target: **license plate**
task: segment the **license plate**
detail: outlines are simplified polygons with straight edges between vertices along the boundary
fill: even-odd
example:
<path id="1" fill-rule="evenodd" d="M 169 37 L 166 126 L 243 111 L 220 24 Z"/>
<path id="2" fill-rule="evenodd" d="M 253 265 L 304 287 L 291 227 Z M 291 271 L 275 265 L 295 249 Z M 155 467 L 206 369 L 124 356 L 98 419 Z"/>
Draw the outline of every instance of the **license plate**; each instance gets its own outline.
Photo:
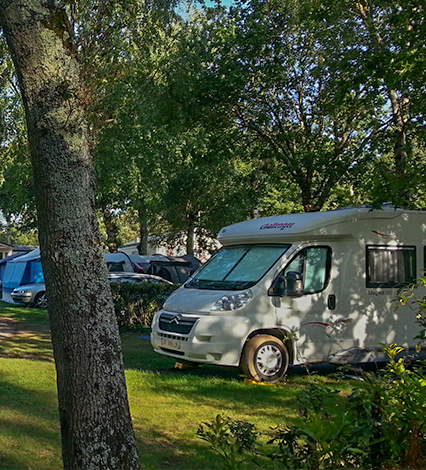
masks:
<path id="1" fill-rule="evenodd" d="M 161 338 L 161 339 L 160 343 L 161 347 L 169 349 L 180 350 L 181 344 L 181 342 L 180 341 L 167 338 Z"/>

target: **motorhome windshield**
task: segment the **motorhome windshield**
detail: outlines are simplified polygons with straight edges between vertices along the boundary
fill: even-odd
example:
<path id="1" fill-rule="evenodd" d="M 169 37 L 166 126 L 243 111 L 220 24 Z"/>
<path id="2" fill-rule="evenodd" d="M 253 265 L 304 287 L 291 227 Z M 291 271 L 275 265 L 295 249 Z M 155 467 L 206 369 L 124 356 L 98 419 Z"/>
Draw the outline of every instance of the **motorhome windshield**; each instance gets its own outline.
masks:
<path id="1" fill-rule="evenodd" d="M 226 290 L 239 290 L 248 288 L 256 284 L 270 268 L 288 249 L 291 245 L 240 245 L 236 246 L 225 247 L 207 262 L 185 286 L 188 288 L 209 289 Z"/>

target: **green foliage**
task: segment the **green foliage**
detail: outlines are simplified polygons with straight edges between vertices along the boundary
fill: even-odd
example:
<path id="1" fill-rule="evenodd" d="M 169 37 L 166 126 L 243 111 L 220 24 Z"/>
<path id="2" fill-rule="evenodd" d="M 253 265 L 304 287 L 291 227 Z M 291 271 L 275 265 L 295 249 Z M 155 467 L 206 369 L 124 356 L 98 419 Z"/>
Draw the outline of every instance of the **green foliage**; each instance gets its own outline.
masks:
<path id="1" fill-rule="evenodd" d="M 117 320 L 120 327 L 150 326 L 154 315 L 162 306 L 167 297 L 180 285 L 171 285 L 164 283 L 132 283 L 112 283 L 111 288 Z"/>
<path id="2" fill-rule="evenodd" d="M 394 345 L 384 348 L 390 359 L 385 375 L 386 380 L 383 385 L 383 420 L 389 427 L 389 433 L 386 437 L 390 453 L 396 461 L 400 461 L 416 468 L 426 456 L 426 376 L 424 370 L 424 364 L 417 365 L 410 369 L 405 366 L 403 358 L 397 359 L 397 355 L 404 349 Z"/>
<path id="3" fill-rule="evenodd" d="M 97 98 L 91 108 L 96 135 L 94 152 L 98 184 L 97 202 L 101 209 L 110 208 L 110 212 L 131 208 L 143 215 L 140 220 L 151 233 L 156 232 L 159 223 L 167 222 L 166 232 L 200 232 L 200 228 L 216 232 L 223 224 L 247 217 L 249 213 L 244 197 L 236 197 L 247 191 L 235 161 L 236 150 L 240 145 L 229 120 L 221 119 L 211 120 L 211 107 L 203 105 L 199 96 L 199 74 L 205 63 L 202 45 L 206 40 L 201 33 L 202 15 L 193 12 L 187 17 L 179 17 L 174 9 L 174 2 L 138 2 L 130 0 L 125 12 L 119 4 L 108 10 L 109 22 L 102 15 L 99 6 L 82 23 L 82 40 L 87 41 L 87 79 L 90 88 L 96 89 Z M 114 46 L 108 49 L 104 48 L 105 37 L 99 42 L 90 34 L 93 29 L 106 37 Z M 110 25 L 112 21 L 121 26 L 119 33 Z M 99 66 L 93 71 L 93 60 Z"/>
<path id="4" fill-rule="evenodd" d="M 394 345 L 383 348 L 389 357 L 389 363 L 382 374 L 376 375 L 365 373 L 365 385 L 355 388 L 351 395 L 332 398 L 338 392 L 326 386 L 311 385 L 300 391 L 297 401 L 299 405 L 299 413 L 304 418 L 302 424 L 290 426 L 277 426 L 266 434 L 269 438 L 267 446 L 273 448 L 260 451 L 257 433 L 252 436 L 257 440 L 251 442 L 249 447 L 238 446 L 238 441 L 231 432 L 233 421 L 229 418 L 224 420 L 220 415 L 207 428 L 209 432 L 198 434 L 210 443 L 213 449 L 227 459 L 229 468 L 233 468 L 237 456 L 241 459 L 241 453 L 246 451 L 253 454 L 262 455 L 281 462 L 282 468 L 293 469 L 379 468 L 400 467 L 421 468 L 426 452 L 426 378 L 424 370 L 419 367 L 408 369 L 403 358 L 396 358 L 404 349 Z"/>
<path id="5" fill-rule="evenodd" d="M 424 125 L 423 112 L 425 101 L 424 89 L 420 83 L 424 81 L 424 70 L 421 65 L 425 58 L 424 45 L 424 36 L 426 25 L 424 8 L 410 0 L 385 1 L 379 0 L 368 0 L 360 2 L 344 1 L 338 3 L 326 0 L 318 11 L 318 16 L 324 15 L 333 25 L 333 37 L 339 41 L 339 47 L 330 40 L 330 61 L 334 68 L 343 72 L 342 76 L 353 76 L 353 80 L 339 81 L 337 85 L 339 89 L 351 89 L 355 91 L 358 87 L 364 87 L 370 97 L 373 93 L 380 99 L 377 103 L 381 110 L 377 117 L 380 122 L 380 126 L 371 144 L 377 153 L 377 161 L 374 162 L 373 181 L 369 195 L 376 205 L 386 201 L 409 208 L 424 206 L 424 182 L 415 183 L 423 176 L 424 154 L 421 149 L 424 145 Z"/>
<path id="6" fill-rule="evenodd" d="M 341 47 L 341 37 L 331 41 L 330 30 L 340 28 L 332 22 L 340 20 L 336 15 L 331 18 L 318 15 L 318 2 L 307 0 L 301 2 L 252 0 L 248 2 L 238 1 L 225 18 L 220 17 L 212 27 L 211 49 L 217 51 L 213 61 L 216 66 L 204 71 L 204 76 L 218 101 L 223 100 L 222 112 L 231 114 L 238 124 L 240 133 L 264 149 L 262 156 L 273 159 L 277 164 L 282 187 L 291 182 L 298 187 L 299 199 L 305 210 L 320 210 L 331 195 L 333 187 L 339 182 L 345 182 L 349 175 L 359 174 L 375 153 L 371 141 L 381 124 L 375 110 L 380 108 L 380 97 L 369 93 L 368 86 L 345 87 L 343 83 L 352 83 L 352 78 L 345 70 L 333 68 L 329 60 L 331 51 Z"/>
<path id="7" fill-rule="evenodd" d="M 270 456 L 281 460 L 284 468 L 337 468 L 346 467 L 357 468 L 362 467 L 365 457 L 365 449 L 368 444 L 368 435 L 360 424 L 354 422 L 350 407 L 340 399 L 337 406 L 332 406 L 337 402 L 331 398 L 339 392 L 326 386 L 311 385 L 299 393 L 298 400 L 300 408 L 300 412 L 304 419 L 302 425 L 287 427 L 279 426 L 272 431 L 270 440 L 267 444 L 279 446 Z"/>
<path id="8" fill-rule="evenodd" d="M 15 223 L 7 224 L 0 226 L 0 241 L 12 245 L 25 245 L 35 247 L 39 245 L 38 236 L 38 231 L 25 226 L 25 225 Z"/>
<path id="9" fill-rule="evenodd" d="M 12 60 L 6 46 L 4 37 L 0 36 L 0 162 L 0 208 L 7 221 L 26 227 L 34 228 L 36 215 L 35 214 L 34 185 L 32 178 L 26 129 L 24 111 Z"/>
<path id="10" fill-rule="evenodd" d="M 214 451 L 220 455 L 226 468 L 230 470 L 239 470 L 241 462 L 245 460 L 243 453 L 245 451 L 253 451 L 257 437 L 257 433 L 253 424 L 243 421 L 232 420 L 231 418 L 224 418 L 220 414 L 211 422 L 205 422 L 200 425 L 197 432 L 198 436 L 209 443 Z"/>
<path id="11" fill-rule="evenodd" d="M 85 98 L 92 133 L 91 140 L 97 175 L 97 207 L 118 219 L 123 212 L 136 211 L 143 233 L 207 232 L 215 234 L 220 227 L 252 216 L 325 209 L 367 203 L 377 206 L 388 201 L 411 208 L 424 208 L 426 197 L 425 120 L 425 10 L 413 0 L 366 0 L 361 2 L 324 0 L 236 0 L 232 5 L 194 8 L 191 1 L 186 11 L 174 0 L 137 1 L 86 0 L 65 2 L 78 45 L 87 91 Z M 4 42 L 0 42 L 0 136 L 3 142 L 0 151 L 0 207 L 6 216 L 19 215 L 20 224 L 35 227 L 34 186 L 31 175 L 22 106 L 12 67 Z M 119 243 L 120 234 L 107 230 L 113 245 Z"/>
<path id="12" fill-rule="evenodd" d="M 399 293 L 399 297 L 397 300 L 400 304 L 409 306 L 413 311 L 415 313 L 417 322 L 421 328 L 419 333 L 416 337 L 419 341 L 418 350 L 426 341 L 426 298 L 424 290 L 426 286 L 426 277 L 422 277 L 415 283 L 407 287 L 402 288 Z"/>

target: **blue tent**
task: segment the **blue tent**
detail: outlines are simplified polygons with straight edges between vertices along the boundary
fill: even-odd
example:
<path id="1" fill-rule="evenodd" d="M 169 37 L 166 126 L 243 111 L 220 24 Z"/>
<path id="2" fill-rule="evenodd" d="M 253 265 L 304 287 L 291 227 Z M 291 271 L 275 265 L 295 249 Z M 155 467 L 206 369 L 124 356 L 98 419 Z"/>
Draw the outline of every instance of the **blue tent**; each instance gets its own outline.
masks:
<path id="1" fill-rule="evenodd" d="M 22 256 L 27 253 L 16 253 L 16 254 L 9 256 L 0 260 L 0 281 L 3 281 L 5 269 L 8 262 L 20 256 Z"/>
<path id="2" fill-rule="evenodd" d="M 42 268 L 39 249 L 35 249 L 29 253 L 7 261 L 5 270 L 3 274 L 3 278 L 2 282 L 3 286 L 2 293 L 2 300 L 12 302 L 10 293 L 18 286 L 34 283 L 40 283 L 44 282 L 44 278 Z"/>

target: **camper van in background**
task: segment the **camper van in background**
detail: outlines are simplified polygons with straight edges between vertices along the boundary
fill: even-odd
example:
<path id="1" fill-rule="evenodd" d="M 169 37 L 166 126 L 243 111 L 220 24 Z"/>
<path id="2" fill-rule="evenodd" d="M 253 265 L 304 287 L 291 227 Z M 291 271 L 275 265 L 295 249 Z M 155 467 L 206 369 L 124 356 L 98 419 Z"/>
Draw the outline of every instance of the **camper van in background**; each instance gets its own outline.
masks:
<path id="1" fill-rule="evenodd" d="M 426 225 L 426 212 L 405 210 L 384 206 L 380 211 L 365 207 L 346 208 L 332 211 L 295 214 L 249 220 L 223 228 L 217 237 L 224 247 L 168 298 L 162 310 L 155 315 L 152 326 L 151 341 L 156 352 L 189 362 L 241 367 L 246 376 L 258 381 L 275 382 L 285 374 L 288 366 L 317 363 L 356 364 L 387 360 L 379 345 L 396 343 L 405 348 L 405 354 L 414 353 L 416 342 L 414 338 L 419 332 L 416 316 L 408 306 L 396 308 L 398 289 L 423 275 L 425 267 Z"/>

